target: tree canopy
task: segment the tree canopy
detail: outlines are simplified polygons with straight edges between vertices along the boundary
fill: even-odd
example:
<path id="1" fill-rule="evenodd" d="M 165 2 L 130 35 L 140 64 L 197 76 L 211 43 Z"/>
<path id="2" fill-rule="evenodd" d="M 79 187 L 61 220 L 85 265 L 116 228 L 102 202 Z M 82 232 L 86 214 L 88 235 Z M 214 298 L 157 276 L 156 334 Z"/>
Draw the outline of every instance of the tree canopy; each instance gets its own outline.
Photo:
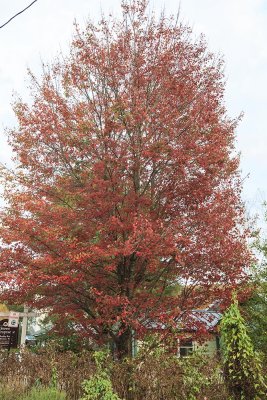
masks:
<path id="1" fill-rule="evenodd" d="M 77 26 L 68 56 L 44 67 L 42 79 L 37 79 L 31 74 L 31 104 L 18 99 L 14 106 L 19 126 L 8 132 L 9 140 L 15 156 L 15 168 L 11 171 L 3 170 L 6 206 L 2 211 L 0 233 L 2 244 L 0 260 L 1 298 L 45 308 L 75 321 L 76 330 L 97 340 L 112 340 L 120 353 L 130 353 L 132 331 L 142 333 L 151 322 L 169 323 L 185 312 L 215 298 L 225 298 L 235 285 L 240 284 L 245 275 L 243 270 L 249 263 L 242 203 L 240 199 L 241 184 L 238 169 L 239 161 L 234 151 L 236 121 L 228 118 L 224 104 L 224 87 L 223 62 L 208 50 L 204 38 L 194 39 L 190 28 L 169 17 L 148 15 L 145 1 L 122 2 L 122 18 L 101 19 L 97 25 L 90 22 L 82 32 Z M 169 287 L 180 284 L 181 289 L 176 296 L 167 295 Z"/>

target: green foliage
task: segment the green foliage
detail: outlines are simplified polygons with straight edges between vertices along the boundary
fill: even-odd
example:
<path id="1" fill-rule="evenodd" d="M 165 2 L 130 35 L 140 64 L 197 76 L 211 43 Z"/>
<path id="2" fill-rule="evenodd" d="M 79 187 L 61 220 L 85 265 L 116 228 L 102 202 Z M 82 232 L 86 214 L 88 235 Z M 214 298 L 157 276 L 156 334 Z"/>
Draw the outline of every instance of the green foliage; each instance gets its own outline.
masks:
<path id="1" fill-rule="evenodd" d="M 51 375 L 51 386 L 52 388 L 56 388 L 57 387 L 58 377 L 57 369 L 54 365 L 52 368 Z"/>
<path id="2" fill-rule="evenodd" d="M 81 400 L 120 400 L 117 394 L 115 394 L 112 387 L 112 383 L 109 375 L 108 368 L 103 365 L 107 363 L 107 353 L 99 351 L 94 353 L 94 356 L 97 369 L 95 374 L 89 379 L 83 382 L 82 386 L 84 390 L 85 395 L 83 396 Z"/>
<path id="3" fill-rule="evenodd" d="M 252 400 L 257 399 L 262 399 L 266 398 L 266 389 L 261 372 L 261 363 L 258 355 L 254 350 L 252 342 L 248 334 L 244 319 L 243 318 L 240 313 L 237 300 L 234 297 L 234 301 L 225 313 L 221 322 L 221 332 L 224 373 L 229 391 L 234 400 L 248 399 Z"/>
<path id="4" fill-rule="evenodd" d="M 242 306 L 242 309 L 246 318 L 248 328 L 248 332 L 253 344 L 255 350 L 260 351 L 267 361 L 267 342 L 266 338 L 267 332 L 267 239 L 261 239 L 259 231 L 255 231 L 254 234 L 253 249 L 262 261 L 251 267 L 251 293 L 249 297 Z M 265 210 L 265 221 L 267 221 L 267 213 Z M 267 203 L 265 202 L 264 206 L 267 211 Z"/>
<path id="5" fill-rule="evenodd" d="M 197 400 L 199 395 L 203 392 L 204 388 L 209 386 L 210 382 L 203 372 L 203 368 L 205 364 L 205 358 L 200 354 L 195 354 L 191 357 L 186 359 L 179 360 L 182 364 L 183 374 L 184 374 L 183 385 L 187 396 L 187 400 Z"/>
<path id="6" fill-rule="evenodd" d="M 255 349 L 263 354 L 267 360 L 267 342 L 266 338 L 267 332 L 267 282 L 265 281 L 263 276 L 255 278 L 258 280 L 254 281 L 255 287 L 252 295 L 245 303 L 242 307 L 246 316 L 248 331 L 250 337 L 252 341 L 253 345 Z"/>
<path id="7" fill-rule="evenodd" d="M 83 388 L 86 396 L 82 397 L 82 400 L 119 400 L 119 397 L 114 393 L 112 388 L 112 384 L 109 377 L 107 375 L 99 374 L 101 375 L 98 374 L 83 383 Z"/>

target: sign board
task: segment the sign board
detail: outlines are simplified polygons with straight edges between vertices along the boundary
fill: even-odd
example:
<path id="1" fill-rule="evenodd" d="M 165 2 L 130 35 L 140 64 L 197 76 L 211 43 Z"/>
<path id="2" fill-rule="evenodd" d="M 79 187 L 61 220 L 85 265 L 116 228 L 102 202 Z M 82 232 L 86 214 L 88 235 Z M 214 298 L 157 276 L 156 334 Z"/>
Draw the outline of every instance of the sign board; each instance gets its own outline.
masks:
<path id="1" fill-rule="evenodd" d="M 15 348 L 17 347 L 18 343 L 18 327 L 9 327 L 8 324 L 8 319 L 3 319 L 5 320 L 0 321 L 0 348 L 4 349 Z"/>
<path id="2" fill-rule="evenodd" d="M 12 318 L 19 319 L 20 315 L 20 313 L 18 312 L 10 311 L 9 313 L 9 317 Z"/>
<path id="3" fill-rule="evenodd" d="M 19 318 L 20 314 L 21 313 L 17 312 L 10 311 L 8 323 L 8 327 L 9 327 L 13 328 L 11 327 L 17 328 L 19 324 Z"/>
<path id="4" fill-rule="evenodd" d="M 8 322 L 8 327 L 15 327 L 17 328 L 19 324 L 19 319 L 17 318 L 13 318 L 9 317 Z"/>

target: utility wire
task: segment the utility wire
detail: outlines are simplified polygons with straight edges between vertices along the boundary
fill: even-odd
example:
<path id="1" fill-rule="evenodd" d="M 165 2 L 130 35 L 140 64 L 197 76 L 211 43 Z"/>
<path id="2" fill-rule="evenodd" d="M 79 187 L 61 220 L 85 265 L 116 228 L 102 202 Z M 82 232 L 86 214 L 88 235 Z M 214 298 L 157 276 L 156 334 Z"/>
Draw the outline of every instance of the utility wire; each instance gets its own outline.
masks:
<path id="1" fill-rule="evenodd" d="M 25 8 L 13 16 L 6 22 L 2 25 L 1 24 L 0 29 L 7 25 L 10 22 L 16 17 L 21 14 L 28 9 L 36 2 L 37 2 L 37 0 L 33 0 L 35 1 L 31 1 L 33 2 L 31 3 Z"/>

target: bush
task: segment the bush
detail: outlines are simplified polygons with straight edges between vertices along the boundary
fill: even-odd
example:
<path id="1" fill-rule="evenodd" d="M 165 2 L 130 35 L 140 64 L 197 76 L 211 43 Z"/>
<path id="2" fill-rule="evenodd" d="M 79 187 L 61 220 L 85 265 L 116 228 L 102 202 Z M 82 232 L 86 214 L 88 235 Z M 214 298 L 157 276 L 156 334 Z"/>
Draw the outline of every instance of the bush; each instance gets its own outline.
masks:
<path id="1" fill-rule="evenodd" d="M 84 381 L 82 385 L 83 388 L 85 393 L 81 400 L 120 400 L 120 398 L 114 392 L 112 387 L 112 383 L 109 377 L 105 374 L 96 374 L 96 375 L 88 380 Z"/>
<path id="2" fill-rule="evenodd" d="M 239 311 L 237 299 L 234 297 L 234 301 L 226 311 L 221 322 L 221 332 L 224 370 L 224 374 L 229 391 L 234 400 L 250 399 L 251 400 L 266 399 L 267 390 L 262 372 L 262 366 L 259 356 L 254 350 L 252 342 L 247 332 L 245 322 Z"/>
<path id="3" fill-rule="evenodd" d="M 90 379 L 83 382 L 82 386 L 84 390 L 85 394 L 81 400 L 121 400 L 114 392 L 112 387 L 112 383 L 110 379 L 108 367 L 108 362 L 107 364 L 108 358 L 106 353 L 98 351 L 100 352 L 95 352 L 94 356 L 96 364 L 96 368 L 97 368 L 96 372 Z"/>

